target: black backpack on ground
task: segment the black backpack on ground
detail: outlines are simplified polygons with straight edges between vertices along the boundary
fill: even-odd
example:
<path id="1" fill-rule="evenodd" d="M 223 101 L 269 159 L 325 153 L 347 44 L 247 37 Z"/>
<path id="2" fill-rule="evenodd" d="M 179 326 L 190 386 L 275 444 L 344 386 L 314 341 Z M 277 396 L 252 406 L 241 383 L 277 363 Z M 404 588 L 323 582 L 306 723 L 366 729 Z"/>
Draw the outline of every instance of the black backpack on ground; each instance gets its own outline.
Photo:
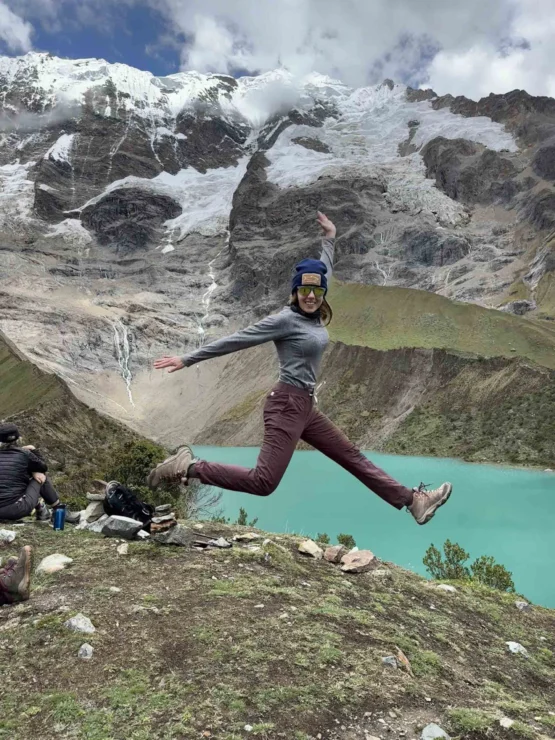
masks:
<path id="1" fill-rule="evenodd" d="M 104 509 L 106 514 L 122 516 L 134 519 L 141 522 L 148 526 L 154 514 L 154 507 L 149 504 L 142 502 L 137 496 L 124 486 L 116 481 L 111 481 L 106 487 L 106 496 L 104 500 Z"/>

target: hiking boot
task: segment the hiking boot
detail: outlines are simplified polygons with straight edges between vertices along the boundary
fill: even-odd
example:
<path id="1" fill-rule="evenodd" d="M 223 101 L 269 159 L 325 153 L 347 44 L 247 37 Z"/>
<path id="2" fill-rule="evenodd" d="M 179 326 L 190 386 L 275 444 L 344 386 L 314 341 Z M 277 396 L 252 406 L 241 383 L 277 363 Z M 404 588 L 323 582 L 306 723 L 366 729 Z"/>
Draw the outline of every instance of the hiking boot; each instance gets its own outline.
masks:
<path id="1" fill-rule="evenodd" d="M 32 550 L 30 546 L 24 546 L 20 552 L 19 558 L 10 558 L 5 567 L 0 573 L 0 589 L 9 595 L 13 602 L 25 601 L 29 599 L 30 593 L 30 577 L 32 562 Z"/>
<path id="2" fill-rule="evenodd" d="M 412 504 L 407 508 L 419 525 L 424 525 L 433 518 L 438 508 L 445 504 L 451 495 L 452 489 L 452 483 L 445 482 L 437 489 L 430 491 L 426 491 L 426 485 L 421 483 L 418 488 L 413 489 L 414 495 Z"/>
<path id="3" fill-rule="evenodd" d="M 51 513 L 50 509 L 48 507 L 45 503 L 41 501 L 37 505 L 35 509 L 35 517 L 36 521 L 45 522 L 50 521 Z"/>
<path id="4" fill-rule="evenodd" d="M 155 489 L 163 480 L 170 482 L 181 482 L 187 475 L 188 468 L 195 460 L 191 447 L 183 446 L 178 449 L 176 453 L 157 465 L 149 474 L 147 480 L 147 484 L 151 489 Z"/>

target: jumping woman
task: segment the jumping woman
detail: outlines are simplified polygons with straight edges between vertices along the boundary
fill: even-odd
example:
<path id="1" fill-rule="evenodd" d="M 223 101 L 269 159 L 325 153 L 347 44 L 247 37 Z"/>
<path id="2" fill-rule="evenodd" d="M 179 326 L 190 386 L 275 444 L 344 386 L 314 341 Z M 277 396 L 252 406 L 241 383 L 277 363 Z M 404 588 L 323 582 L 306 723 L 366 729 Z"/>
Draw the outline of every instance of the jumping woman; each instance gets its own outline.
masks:
<path id="1" fill-rule="evenodd" d="M 385 501 L 397 509 L 407 508 L 418 524 L 426 524 L 451 495 L 452 485 L 446 482 L 433 491 L 426 491 L 424 484 L 412 489 L 403 486 L 369 461 L 326 416 L 319 411 L 315 401 L 315 389 L 319 367 L 329 338 L 326 328 L 332 317 L 332 311 L 326 300 L 328 281 L 332 273 L 336 227 L 324 214 L 319 212 L 318 221 L 323 231 L 321 260 L 305 259 L 297 264 L 292 282 L 289 305 L 279 312 L 229 336 L 212 342 L 185 356 L 165 357 L 155 361 L 154 367 L 174 372 L 211 358 L 221 356 L 272 341 L 277 349 L 280 369 L 279 381 L 267 397 L 264 408 L 264 438 L 256 466 L 252 469 L 197 460 L 188 446 L 180 447 L 177 453 L 158 465 L 149 475 L 148 483 L 153 489 L 163 480 L 181 480 L 186 484 L 189 479 L 196 478 L 207 485 L 266 497 L 276 490 L 301 439 L 339 464 Z"/>

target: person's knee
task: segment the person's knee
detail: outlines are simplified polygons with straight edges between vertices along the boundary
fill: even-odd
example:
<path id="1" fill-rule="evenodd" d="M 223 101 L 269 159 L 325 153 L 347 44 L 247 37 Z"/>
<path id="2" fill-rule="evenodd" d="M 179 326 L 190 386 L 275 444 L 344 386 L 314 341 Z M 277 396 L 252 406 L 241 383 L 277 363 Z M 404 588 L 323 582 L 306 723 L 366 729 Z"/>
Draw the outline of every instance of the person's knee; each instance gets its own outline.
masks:
<path id="1" fill-rule="evenodd" d="M 271 478 L 260 478 L 257 482 L 257 491 L 258 495 L 263 496 L 268 496 L 272 494 L 277 488 L 279 484 L 279 480 Z"/>

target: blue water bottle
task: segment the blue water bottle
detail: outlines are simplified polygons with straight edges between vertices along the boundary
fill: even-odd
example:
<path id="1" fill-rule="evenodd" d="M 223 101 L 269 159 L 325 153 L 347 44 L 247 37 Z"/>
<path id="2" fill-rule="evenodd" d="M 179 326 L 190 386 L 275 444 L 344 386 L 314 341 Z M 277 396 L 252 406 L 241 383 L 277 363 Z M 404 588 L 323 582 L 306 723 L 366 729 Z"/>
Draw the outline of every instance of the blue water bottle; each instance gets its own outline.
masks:
<path id="1" fill-rule="evenodd" d="M 65 504 L 61 504 L 55 508 L 54 512 L 54 516 L 53 529 L 62 531 L 64 528 L 66 513 L 66 508 Z"/>

